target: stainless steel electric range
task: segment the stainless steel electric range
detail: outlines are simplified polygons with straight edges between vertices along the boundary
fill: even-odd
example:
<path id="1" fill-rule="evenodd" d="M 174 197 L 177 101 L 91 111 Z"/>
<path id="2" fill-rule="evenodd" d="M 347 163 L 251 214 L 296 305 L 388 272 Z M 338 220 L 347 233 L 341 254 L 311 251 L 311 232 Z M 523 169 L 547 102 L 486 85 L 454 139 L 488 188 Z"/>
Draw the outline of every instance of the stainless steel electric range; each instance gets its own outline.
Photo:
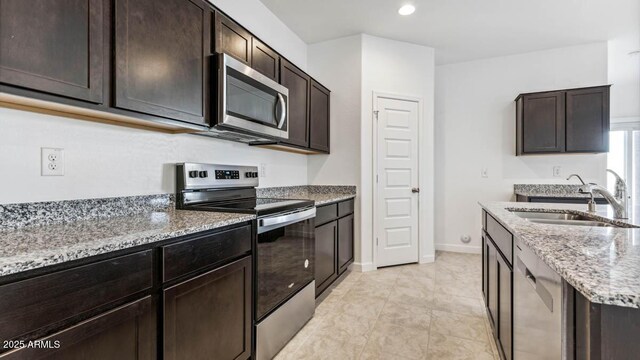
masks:
<path id="1" fill-rule="evenodd" d="M 191 163 L 177 164 L 177 183 L 176 202 L 179 209 L 191 210 L 252 213 L 257 215 L 255 243 L 253 249 L 255 358 L 259 360 L 272 358 L 314 314 L 315 308 L 314 254 L 315 243 L 314 232 L 314 221 L 316 210 L 313 201 L 265 198 L 257 198 L 255 189 L 259 184 L 257 168 L 250 166 L 237 166 Z"/>

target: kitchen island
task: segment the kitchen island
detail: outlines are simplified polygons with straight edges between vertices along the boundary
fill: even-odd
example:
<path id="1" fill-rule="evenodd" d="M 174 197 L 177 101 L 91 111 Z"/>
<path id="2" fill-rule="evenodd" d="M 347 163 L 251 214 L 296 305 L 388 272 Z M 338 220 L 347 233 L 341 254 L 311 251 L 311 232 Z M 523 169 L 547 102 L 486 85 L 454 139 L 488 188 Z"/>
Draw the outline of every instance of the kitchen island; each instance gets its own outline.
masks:
<path id="1" fill-rule="evenodd" d="M 640 228 L 633 225 L 637 219 L 615 220 L 607 206 L 599 206 L 596 214 L 587 213 L 586 205 L 495 202 L 483 202 L 483 289 L 488 310 L 502 357 L 508 359 L 526 358 L 532 354 L 527 351 L 544 351 L 553 347 L 548 341 L 561 338 L 553 358 L 584 359 L 598 359 L 633 358 L 640 350 L 640 345 L 632 339 L 640 328 Z M 561 336 L 545 340 L 544 333 L 552 332 L 549 328 L 554 321 Z M 548 310 L 556 319 L 545 324 L 543 312 Z M 522 322 L 529 315 L 539 320 L 530 326 Z M 529 293 L 537 293 L 537 297 L 526 297 L 526 285 L 533 289 Z M 539 345 L 525 350 L 525 343 Z M 556 220 L 560 218 L 581 220 Z M 519 283 L 519 272 L 523 275 Z"/>

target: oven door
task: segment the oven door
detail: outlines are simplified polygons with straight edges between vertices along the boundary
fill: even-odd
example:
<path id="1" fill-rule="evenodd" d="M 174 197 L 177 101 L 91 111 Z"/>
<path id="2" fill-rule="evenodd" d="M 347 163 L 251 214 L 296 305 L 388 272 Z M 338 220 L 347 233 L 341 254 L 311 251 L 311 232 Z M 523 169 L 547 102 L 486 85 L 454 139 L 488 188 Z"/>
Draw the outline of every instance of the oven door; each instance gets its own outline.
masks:
<path id="1" fill-rule="evenodd" d="M 280 139 L 288 139 L 288 89 L 246 65 L 223 53 L 220 57 L 219 78 L 220 103 L 218 125 L 251 133 L 262 136 L 267 136 Z"/>
<path id="2" fill-rule="evenodd" d="M 256 321 L 260 321 L 266 315 L 290 298 L 305 286 L 314 280 L 315 224 L 315 215 L 316 211 L 315 207 L 310 209 L 282 214 L 278 214 L 258 219 L 258 231 L 256 253 Z"/>

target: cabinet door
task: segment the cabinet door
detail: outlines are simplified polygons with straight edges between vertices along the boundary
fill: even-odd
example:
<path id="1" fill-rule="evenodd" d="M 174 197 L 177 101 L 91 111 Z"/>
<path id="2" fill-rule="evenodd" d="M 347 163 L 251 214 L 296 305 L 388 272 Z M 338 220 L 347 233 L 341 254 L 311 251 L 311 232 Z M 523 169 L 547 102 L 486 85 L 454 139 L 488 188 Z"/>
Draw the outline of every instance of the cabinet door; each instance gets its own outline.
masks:
<path id="1" fill-rule="evenodd" d="M 513 273 L 511 268 L 499 253 L 497 256 L 498 301 L 498 307 L 499 311 L 498 318 L 498 340 L 506 360 L 512 360 L 512 334 L 513 328 L 512 305 L 512 295 Z"/>
<path id="2" fill-rule="evenodd" d="M 98 103 L 103 102 L 103 11 L 102 0 L 1 0 L 0 8 L 0 82 L 77 99 Z"/>
<path id="3" fill-rule="evenodd" d="M 164 359 L 170 360 L 185 359 L 215 359 L 220 360 L 249 359 L 251 351 L 251 308 L 252 304 L 251 287 L 251 257 L 246 257 L 225 266 L 206 273 L 164 290 Z"/>
<path id="4" fill-rule="evenodd" d="M 217 53 L 225 53 L 232 56 L 247 65 L 251 66 L 252 44 L 252 38 L 251 34 L 237 23 L 218 12 L 215 13 L 215 49 Z"/>
<path id="5" fill-rule="evenodd" d="M 255 38 L 252 38 L 252 46 L 251 65 L 254 69 L 273 80 L 277 82 L 279 81 L 279 65 L 280 58 L 278 54 L 270 48 Z"/>
<path id="6" fill-rule="evenodd" d="M 602 87 L 572 90 L 566 91 L 566 152 L 608 152 L 609 148 L 609 86 Z"/>
<path id="7" fill-rule="evenodd" d="M 320 226 L 315 229 L 316 244 L 315 249 L 316 265 L 315 270 L 316 292 L 316 297 L 322 293 L 332 282 L 337 276 L 336 246 L 337 236 L 337 220 Z"/>
<path id="8" fill-rule="evenodd" d="M 488 245 L 486 235 L 483 231 L 482 238 L 482 288 L 484 300 L 485 303 L 488 307 L 488 253 L 489 253 L 488 249 Z"/>
<path id="9" fill-rule="evenodd" d="M 348 267 L 348 266 L 353 260 L 354 232 L 354 215 L 352 214 L 338 220 L 338 266 L 339 274 L 342 274 Z"/>
<path id="10" fill-rule="evenodd" d="M 330 91 L 312 79 L 311 84 L 309 100 L 309 125 L 310 129 L 309 142 L 310 148 L 328 153 L 330 148 Z"/>
<path id="11" fill-rule="evenodd" d="M 115 106 L 121 108 L 193 123 L 204 124 L 208 105 L 208 58 L 210 54 L 210 33 L 211 11 L 208 6 L 198 0 L 115 0 Z"/>
<path id="12" fill-rule="evenodd" d="M 309 103 L 308 99 L 311 80 L 309 76 L 289 62 L 282 58 L 280 67 L 281 79 L 280 83 L 289 89 L 289 113 L 288 120 L 289 138 L 284 143 L 307 148 L 309 144 L 308 131 L 308 107 Z"/>
<path id="13" fill-rule="evenodd" d="M 549 92 L 544 93 L 524 95 L 523 104 L 522 122 L 523 150 L 524 153 L 536 153 L 563 152 L 565 147 L 565 111 L 564 92 Z"/>
<path id="14" fill-rule="evenodd" d="M 487 295 L 488 299 L 488 306 L 490 318 L 489 319 L 493 326 L 494 331 L 497 331 L 498 322 L 498 293 L 497 258 L 498 255 L 496 247 L 488 237 L 487 240 L 487 271 L 488 293 Z"/>
<path id="15" fill-rule="evenodd" d="M 151 297 L 147 297 L 87 320 L 39 340 L 43 343 L 58 348 L 39 348 L 27 347 L 0 355 L 1 359 L 11 360 L 15 359 L 80 360 L 86 359 L 107 360 L 115 359 L 148 360 L 156 359 L 156 311 Z"/>

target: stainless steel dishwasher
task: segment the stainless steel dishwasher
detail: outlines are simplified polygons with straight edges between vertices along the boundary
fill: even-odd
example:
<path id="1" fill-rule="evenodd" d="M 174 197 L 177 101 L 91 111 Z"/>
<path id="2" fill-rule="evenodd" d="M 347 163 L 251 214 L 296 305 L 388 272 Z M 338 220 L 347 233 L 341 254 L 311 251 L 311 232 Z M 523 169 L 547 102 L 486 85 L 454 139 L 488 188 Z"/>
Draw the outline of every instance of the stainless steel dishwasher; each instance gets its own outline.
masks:
<path id="1" fill-rule="evenodd" d="M 533 251 L 516 238 L 514 277 L 514 318 L 514 360 L 571 359 L 573 352 L 570 347 L 573 330 L 573 314 L 564 309 L 571 309 L 569 302 L 573 301 L 572 288 L 554 271 L 533 253 Z"/>

